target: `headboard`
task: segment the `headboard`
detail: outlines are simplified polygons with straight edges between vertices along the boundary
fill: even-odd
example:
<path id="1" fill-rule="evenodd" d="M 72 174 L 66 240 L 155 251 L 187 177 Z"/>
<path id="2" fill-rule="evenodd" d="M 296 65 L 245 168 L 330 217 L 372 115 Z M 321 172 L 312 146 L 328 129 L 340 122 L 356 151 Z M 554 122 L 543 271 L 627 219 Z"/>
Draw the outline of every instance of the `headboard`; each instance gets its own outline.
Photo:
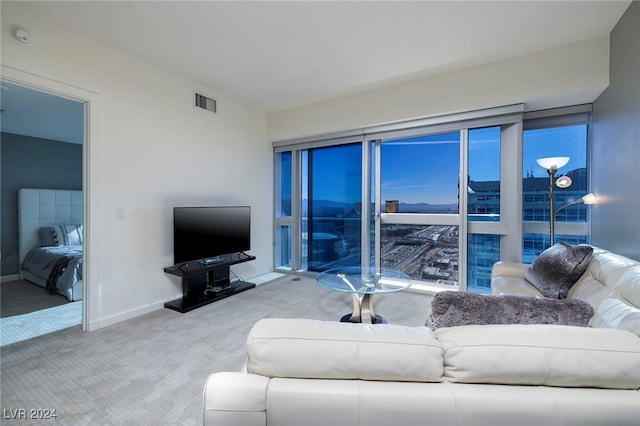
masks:
<path id="1" fill-rule="evenodd" d="M 32 189 L 23 188 L 18 190 L 18 243 L 20 264 L 30 249 L 40 245 L 39 231 L 41 227 L 60 225 L 74 225 L 83 223 L 83 194 L 81 190 Z"/>

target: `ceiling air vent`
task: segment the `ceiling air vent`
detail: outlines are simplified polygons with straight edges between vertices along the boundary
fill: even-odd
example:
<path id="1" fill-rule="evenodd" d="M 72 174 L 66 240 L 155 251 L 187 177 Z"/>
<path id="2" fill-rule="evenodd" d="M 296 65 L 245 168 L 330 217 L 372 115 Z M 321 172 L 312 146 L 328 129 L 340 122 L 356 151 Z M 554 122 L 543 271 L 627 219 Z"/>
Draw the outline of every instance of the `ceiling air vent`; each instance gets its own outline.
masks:
<path id="1" fill-rule="evenodd" d="M 212 112 L 216 114 L 216 100 L 201 94 L 195 93 L 195 107 L 201 108 Z"/>

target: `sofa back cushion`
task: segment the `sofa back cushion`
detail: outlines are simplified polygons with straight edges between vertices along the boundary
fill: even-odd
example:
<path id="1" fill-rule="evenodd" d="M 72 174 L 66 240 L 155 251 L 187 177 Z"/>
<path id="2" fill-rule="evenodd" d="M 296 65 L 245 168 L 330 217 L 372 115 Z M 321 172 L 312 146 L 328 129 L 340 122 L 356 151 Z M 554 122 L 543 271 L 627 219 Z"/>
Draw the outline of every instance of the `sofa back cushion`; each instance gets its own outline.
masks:
<path id="1" fill-rule="evenodd" d="M 638 263 L 626 257 L 599 248 L 595 248 L 594 253 L 586 271 L 569 291 L 566 298 L 575 298 L 583 300 L 591 304 L 596 310 L 604 299 L 611 296 L 615 287 L 622 276 L 630 267 Z"/>
<path id="2" fill-rule="evenodd" d="M 619 280 L 614 289 L 612 296 L 602 301 L 593 317 L 592 326 L 602 328 L 613 328 L 630 331 L 640 337 L 640 264 L 627 269 Z"/>
<path id="3" fill-rule="evenodd" d="M 585 387 L 627 389 L 640 389 L 640 341 L 637 336 L 623 330 L 585 328 L 557 325 L 492 325 L 488 326 L 464 326 L 438 329 L 434 332 L 444 349 L 445 379 L 452 382 L 524 385 L 538 385 L 564 387 Z"/>
<path id="4" fill-rule="evenodd" d="M 298 319 L 262 319 L 255 324 L 247 338 L 247 372 L 272 377 L 335 379 L 350 379 L 429 382 L 442 382 L 443 370 L 443 356 L 442 349 L 432 330 L 424 327 L 413 327 L 385 324 L 360 324 Z"/>

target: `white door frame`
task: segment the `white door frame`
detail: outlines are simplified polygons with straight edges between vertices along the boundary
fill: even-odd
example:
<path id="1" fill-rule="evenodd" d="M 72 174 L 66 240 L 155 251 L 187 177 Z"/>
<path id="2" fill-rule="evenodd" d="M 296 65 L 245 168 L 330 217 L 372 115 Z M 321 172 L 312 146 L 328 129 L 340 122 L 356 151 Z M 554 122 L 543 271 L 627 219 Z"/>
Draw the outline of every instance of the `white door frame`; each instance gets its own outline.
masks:
<path id="1" fill-rule="evenodd" d="M 99 254 L 100 248 L 98 242 L 100 227 L 99 201 L 100 187 L 99 159 L 100 143 L 99 127 L 100 97 L 98 93 L 83 89 L 5 65 L 1 65 L 1 78 L 6 81 L 83 103 L 84 107 L 83 175 L 83 216 L 85 232 L 83 254 L 83 302 L 82 329 L 88 331 L 93 329 L 92 324 L 96 325 L 99 321 Z"/>

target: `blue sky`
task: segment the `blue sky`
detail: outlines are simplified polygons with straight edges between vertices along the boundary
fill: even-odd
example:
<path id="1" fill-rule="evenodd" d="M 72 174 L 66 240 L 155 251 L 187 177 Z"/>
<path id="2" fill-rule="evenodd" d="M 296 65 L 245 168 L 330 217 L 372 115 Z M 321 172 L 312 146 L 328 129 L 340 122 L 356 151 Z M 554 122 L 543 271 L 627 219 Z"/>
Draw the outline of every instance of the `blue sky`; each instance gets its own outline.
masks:
<path id="1" fill-rule="evenodd" d="M 382 146 L 382 200 L 396 199 L 408 203 L 448 204 L 457 202 L 457 187 L 459 164 L 459 132 L 411 138 L 384 142 Z M 337 200 L 352 202 L 360 201 L 361 181 L 361 148 L 358 144 L 317 149 L 313 151 L 314 198 Z M 586 165 L 586 136 L 585 125 L 556 128 L 539 129 L 525 132 L 523 152 L 523 177 L 531 170 L 535 177 L 547 177 L 546 171 L 537 165 L 536 158 L 566 155 L 571 158 L 570 163 L 561 169 L 559 175 Z M 476 181 L 499 180 L 499 145 L 500 131 L 498 127 L 471 130 L 469 136 L 469 179 Z"/>

